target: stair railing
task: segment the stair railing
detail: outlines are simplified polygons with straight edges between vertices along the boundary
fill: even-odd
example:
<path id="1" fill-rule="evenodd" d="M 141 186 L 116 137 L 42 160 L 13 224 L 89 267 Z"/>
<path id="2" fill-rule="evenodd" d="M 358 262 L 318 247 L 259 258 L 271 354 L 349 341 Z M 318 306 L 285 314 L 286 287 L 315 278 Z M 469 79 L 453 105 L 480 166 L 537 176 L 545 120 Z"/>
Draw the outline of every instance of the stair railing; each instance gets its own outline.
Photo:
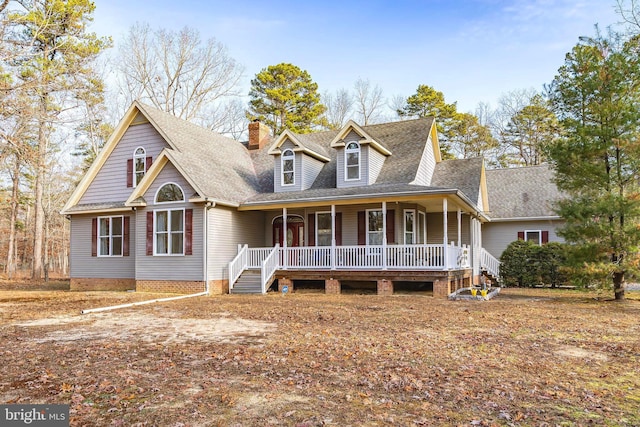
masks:
<path id="1" fill-rule="evenodd" d="M 500 261 L 493 256 L 487 251 L 483 248 L 481 248 L 481 268 L 485 269 L 488 273 L 494 277 L 499 280 L 500 272 Z"/>
<path id="2" fill-rule="evenodd" d="M 247 267 L 248 246 L 246 243 L 244 246 L 238 245 L 238 253 L 234 259 L 229 262 L 228 272 L 229 278 L 229 289 L 231 290 L 236 282 Z"/>
<path id="3" fill-rule="evenodd" d="M 279 244 L 276 244 L 274 248 L 262 263 L 261 270 L 261 280 L 262 294 L 266 293 L 268 281 L 269 281 L 279 266 L 279 255 L 280 249 Z"/>

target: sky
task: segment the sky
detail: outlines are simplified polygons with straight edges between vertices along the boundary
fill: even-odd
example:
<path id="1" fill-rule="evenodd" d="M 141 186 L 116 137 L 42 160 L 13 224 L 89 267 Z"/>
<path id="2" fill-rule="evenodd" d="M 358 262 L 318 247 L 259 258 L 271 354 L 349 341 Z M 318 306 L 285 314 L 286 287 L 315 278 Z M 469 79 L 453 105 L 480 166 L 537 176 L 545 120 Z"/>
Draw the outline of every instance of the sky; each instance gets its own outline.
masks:
<path id="1" fill-rule="evenodd" d="M 602 29 L 619 22 L 614 0 L 371 0 L 367 1 L 335 0 L 314 1 L 258 0 L 94 0 L 96 9 L 91 30 L 102 36 L 112 36 L 116 47 L 133 23 L 148 23 L 151 27 L 178 30 L 186 26 L 198 30 L 203 39 L 214 38 L 226 46 L 230 55 L 245 67 L 242 92 L 248 93 L 251 79 L 264 68 L 284 62 L 291 63 L 309 72 L 321 92 L 353 88 L 354 83 L 360 78 L 380 87 L 387 99 L 399 95 L 405 98 L 415 93 L 419 85 L 428 85 L 443 93 L 448 103 L 457 102 L 459 112 L 473 112 L 480 102 L 496 107 L 500 96 L 510 91 L 531 88 L 539 90 L 552 81 L 565 56 L 582 36 L 594 36 L 596 23 Z"/>

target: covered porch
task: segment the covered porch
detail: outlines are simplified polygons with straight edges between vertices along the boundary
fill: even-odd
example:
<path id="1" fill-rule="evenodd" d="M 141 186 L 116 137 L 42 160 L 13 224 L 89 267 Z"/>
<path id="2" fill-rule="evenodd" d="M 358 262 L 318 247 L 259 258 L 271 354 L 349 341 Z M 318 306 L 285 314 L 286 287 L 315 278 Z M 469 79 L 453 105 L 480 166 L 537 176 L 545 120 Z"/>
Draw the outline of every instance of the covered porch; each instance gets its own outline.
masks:
<path id="1" fill-rule="evenodd" d="M 265 221 L 273 245 L 264 247 L 239 246 L 237 255 L 229 264 L 229 288 L 232 293 L 235 287 L 247 283 L 250 276 L 254 292 L 265 293 L 276 279 L 281 290 L 286 285 L 291 292 L 295 280 L 324 280 L 326 293 L 339 293 L 341 280 L 363 280 L 377 282 L 379 295 L 393 293 L 393 281 L 428 282 L 432 284 L 434 296 L 445 296 L 459 288 L 479 283 L 483 268 L 497 276 L 498 261 L 481 249 L 481 214 L 471 210 L 457 194 L 450 198 L 431 194 L 364 204 L 360 201 L 324 206 L 310 205 L 284 206 L 277 211 L 271 210 Z"/>

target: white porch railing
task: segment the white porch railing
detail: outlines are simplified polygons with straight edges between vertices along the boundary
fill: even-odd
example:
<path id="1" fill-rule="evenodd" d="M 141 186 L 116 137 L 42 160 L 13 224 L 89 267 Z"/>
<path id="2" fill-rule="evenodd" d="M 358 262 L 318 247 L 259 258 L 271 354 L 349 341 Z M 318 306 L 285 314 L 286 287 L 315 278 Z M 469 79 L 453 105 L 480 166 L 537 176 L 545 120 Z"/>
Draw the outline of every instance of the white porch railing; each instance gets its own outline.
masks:
<path id="1" fill-rule="evenodd" d="M 261 279 L 262 293 L 266 293 L 267 289 L 267 283 L 278 268 L 279 266 L 279 258 L 280 248 L 278 244 L 276 245 L 269 254 L 262 262 L 261 267 Z"/>
<path id="2" fill-rule="evenodd" d="M 359 270 L 385 269 L 406 270 L 435 270 L 465 268 L 470 268 L 469 246 L 464 245 L 460 247 L 451 244 L 447 246 L 449 265 L 445 267 L 444 246 L 435 244 L 424 244 L 420 245 L 390 245 L 386 246 L 378 245 L 337 246 L 333 248 L 329 246 L 299 247 L 280 248 L 279 255 L 280 268 L 295 270 L 305 269 L 318 270 L 330 269 L 345 270 Z M 249 251 L 262 251 L 266 249 L 260 248 L 258 249 L 249 249 Z"/>
<path id="3" fill-rule="evenodd" d="M 481 268 L 485 269 L 489 274 L 499 279 L 500 271 L 500 261 L 494 257 L 488 252 L 483 248 L 481 250 Z"/>
<path id="4" fill-rule="evenodd" d="M 247 267 L 249 252 L 253 253 L 255 249 L 248 250 L 248 245 L 245 244 L 244 246 L 239 246 L 238 254 L 236 256 L 229 264 L 228 272 L 229 280 L 229 288 L 232 289 L 234 284 L 238 279 L 242 273 Z"/>

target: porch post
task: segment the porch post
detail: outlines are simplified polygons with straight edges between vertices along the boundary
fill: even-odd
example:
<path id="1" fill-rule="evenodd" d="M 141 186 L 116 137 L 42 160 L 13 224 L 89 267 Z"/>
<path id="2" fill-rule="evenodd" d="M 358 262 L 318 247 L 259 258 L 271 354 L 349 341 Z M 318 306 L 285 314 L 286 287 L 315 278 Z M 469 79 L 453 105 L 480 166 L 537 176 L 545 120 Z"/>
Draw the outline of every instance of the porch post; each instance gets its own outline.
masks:
<path id="1" fill-rule="evenodd" d="M 336 260 L 335 262 L 336 254 L 336 242 L 335 223 L 336 225 L 335 218 L 335 206 L 333 203 L 331 206 L 331 252 L 330 256 L 331 260 L 331 269 L 334 270 L 336 269 Z"/>
<path id="2" fill-rule="evenodd" d="M 444 269 L 449 269 L 448 239 L 448 201 L 446 197 L 443 200 L 443 253 Z"/>
<path id="3" fill-rule="evenodd" d="M 288 224 L 287 223 L 287 209 L 285 206 L 283 209 L 283 247 L 282 245 L 284 257 L 283 258 L 283 269 L 287 269 L 288 264 L 287 241 Z"/>
<path id="4" fill-rule="evenodd" d="M 458 209 L 457 212 L 457 233 L 458 233 L 457 237 L 458 243 L 458 247 L 460 247 L 462 246 L 461 241 L 461 224 L 462 226 L 461 219 L 461 209 Z"/>
<path id="5" fill-rule="evenodd" d="M 382 251 L 382 266 L 383 270 L 387 270 L 387 229 L 386 225 L 387 221 L 387 210 L 386 201 L 382 201 L 383 224 L 383 231 L 382 242 L 383 246 Z"/>

